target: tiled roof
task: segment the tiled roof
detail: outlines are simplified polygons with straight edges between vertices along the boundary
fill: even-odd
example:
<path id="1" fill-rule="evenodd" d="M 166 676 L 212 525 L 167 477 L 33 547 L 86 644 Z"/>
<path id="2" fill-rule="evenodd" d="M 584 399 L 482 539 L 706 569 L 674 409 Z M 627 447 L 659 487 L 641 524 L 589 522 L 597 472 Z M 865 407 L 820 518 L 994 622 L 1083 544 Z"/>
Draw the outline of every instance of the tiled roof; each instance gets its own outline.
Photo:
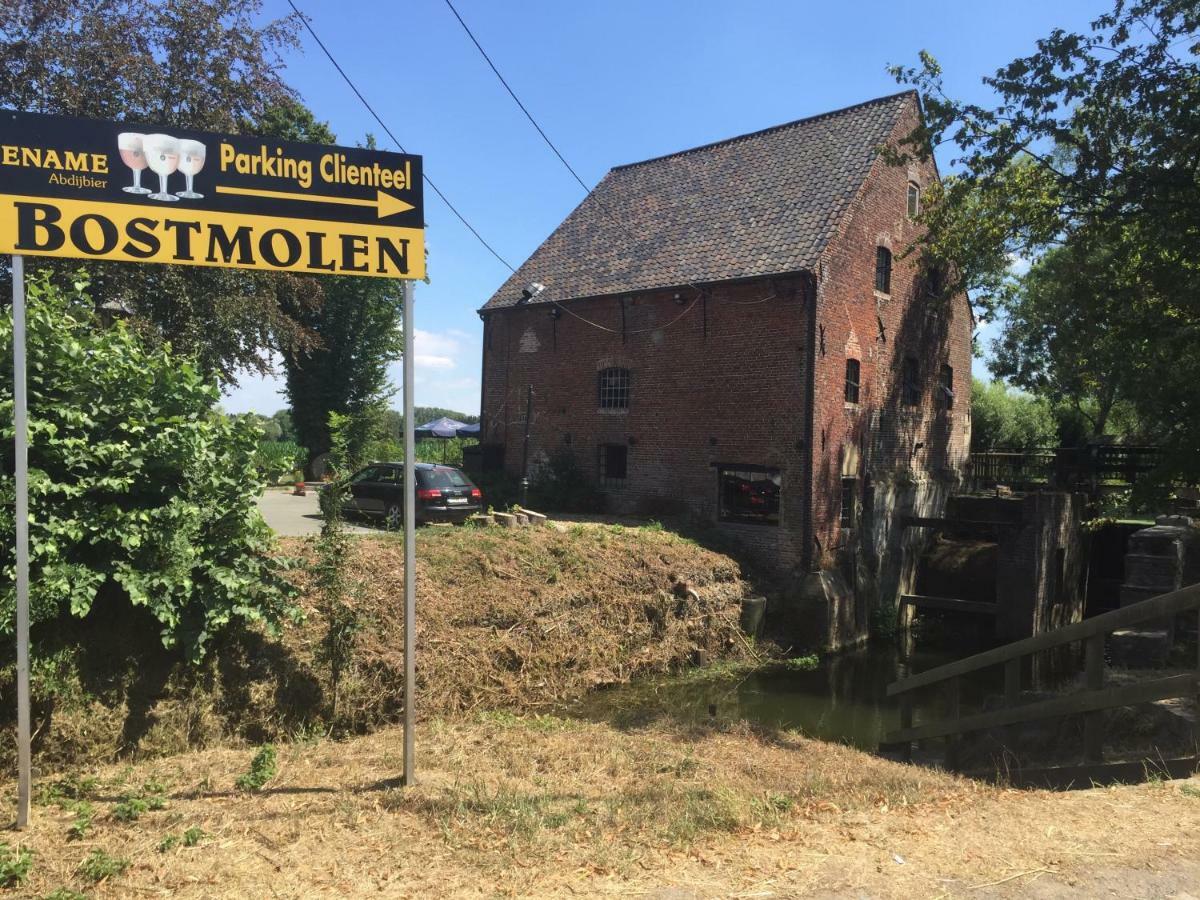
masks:
<path id="1" fill-rule="evenodd" d="M 614 168 L 486 304 L 485 308 L 513 306 L 531 281 L 546 285 L 534 302 L 540 303 L 813 269 L 841 215 L 858 190 L 906 104 L 915 101 L 915 93 L 908 91 L 843 109 L 639 163 Z"/>

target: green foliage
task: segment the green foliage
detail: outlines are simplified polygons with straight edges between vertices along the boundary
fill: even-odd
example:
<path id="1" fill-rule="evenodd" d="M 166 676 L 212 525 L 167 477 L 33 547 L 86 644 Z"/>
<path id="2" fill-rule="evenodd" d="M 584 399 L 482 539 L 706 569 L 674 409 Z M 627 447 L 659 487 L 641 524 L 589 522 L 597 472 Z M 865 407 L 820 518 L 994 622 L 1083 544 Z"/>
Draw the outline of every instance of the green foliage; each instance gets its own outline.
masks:
<path id="1" fill-rule="evenodd" d="M 358 613 L 347 602 L 349 591 L 346 574 L 349 551 L 349 541 L 343 522 L 342 509 L 349 487 L 346 481 L 340 480 L 324 487 L 320 501 L 325 520 L 320 535 L 315 539 L 316 551 L 315 575 L 317 594 L 317 607 L 327 624 L 317 658 L 329 668 L 332 691 L 331 715 L 336 717 L 342 677 L 352 663 L 357 634 L 362 626 Z"/>
<path id="2" fill-rule="evenodd" d="M 378 442 L 384 426 L 384 411 L 381 401 L 347 414 L 330 412 L 328 418 L 329 452 L 328 460 L 330 469 L 339 476 L 350 475 L 368 461 L 370 448 Z"/>
<path id="3" fill-rule="evenodd" d="M 147 783 L 141 791 L 126 793 L 114 806 L 111 812 L 112 819 L 126 823 L 135 821 L 147 812 L 165 809 L 165 802 L 164 791 L 161 785 Z"/>
<path id="4" fill-rule="evenodd" d="M 818 655 L 814 653 L 804 655 L 787 659 L 785 663 L 786 668 L 795 671 L 812 671 L 817 669 L 821 663 Z"/>
<path id="5" fill-rule="evenodd" d="M 102 591 L 114 592 L 150 612 L 160 624 L 164 646 L 182 648 L 191 659 L 198 659 L 213 636 L 233 621 L 260 622 L 272 631 L 299 614 L 291 602 L 296 590 L 280 576 L 280 563 L 270 555 L 272 536 L 255 507 L 260 483 L 253 463 L 259 435 L 253 426 L 213 412 L 218 390 L 189 360 L 148 342 L 124 325 L 97 328 L 84 277 L 65 292 L 43 275 L 28 283 L 27 339 L 30 410 L 31 602 L 33 622 L 51 622 L 63 614 L 85 617 Z M 13 409 L 11 382 L 0 382 L 0 473 L 12 473 Z M 0 474 L 0 541 L 11 547 L 14 541 L 14 483 L 10 474 Z M 14 561 L 7 556 L 0 585 L 0 618 L 6 631 L 13 627 L 15 604 Z M 0 367 L 12 371 L 12 311 L 0 316 Z"/>
<path id="6" fill-rule="evenodd" d="M 1057 435 L 1055 421 L 1049 403 L 1026 393 L 1010 390 L 1003 382 L 995 381 L 988 383 L 973 378 L 972 389 L 972 450 L 986 450 L 999 448 L 1024 450 L 1057 446 Z"/>
<path id="7" fill-rule="evenodd" d="M 0 887 L 10 888 L 18 886 L 24 883 L 32 866 L 33 853 L 27 849 L 19 847 L 14 851 L 7 842 L 0 842 Z"/>
<path id="8" fill-rule="evenodd" d="M 191 826 L 180 835 L 176 834 L 165 835 L 158 845 L 159 853 L 166 853 L 180 845 L 188 848 L 197 846 L 206 835 L 204 831 L 198 826 Z"/>
<path id="9" fill-rule="evenodd" d="M 1194 114 L 1200 83 L 1200 12 L 1195 4 L 1171 0 L 1119 0 L 1084 33 L 1056 30 L 1038 42 L 1035 51 L 1000 68 L 983 82 L 999 97 L 995 106 L 959 102 L 945 94 L 937 60 L 923 52 L 918 67 L 892 67 L 897 79 L 922 91 L 924 120 L 891 161 L 928 156 L 931 147 L 952 144 L 958 152 L 948 163 L 960 173 L 932 192 L 920 218 L 930 229 L 918 244 L 923 254 L 953 264 L 958 286 L 975 290 L 974 299 L 986 317 L 1010 322 L 997 347 L 996 372 L 1055 401 L 1063 397 L 1097 430 L 1109 428 L 1111 414 L 1124 402 L 1136 428 L 1164 445 L 1167 463 L 1160 477 L 1200 481 L 1200 359 L 1194 351 L 1200 320 L 1200 257 L 1190 251 L 1200 230 L 1200 179 L 1195 178 L 1195 160 L 1200 157 L 1200 120 Z M 1035 262 L 1019 283 L 1008 268 L 1014 257 Z"/>
<path id="10" fill-rule="evenodd" d="M 82 861 L 78 869 L 79 874 L 84 878 L 95 883 L 119 876 L 130 866 L 130 860 L 113 856 L 100 848 L 96 848 Z"/>
<path id="11" fill-rule="evenodd" d="M 387 400 L 394 391 L 388 379 L 388 366 L 399 357 L 401 350 L 402 293 L 396 283 L 383 279 L 340 277 L 322 278 L 324 301 L 321 309 L 301 318 L 320 338 L 320 346 L 284 353 L 286 386 L 298 439 L 313 457 L 333 450 L 332 415 L 348 416 L 355 425 L 370 425 L 367 433 L 349 435 L 349 450 L 360 458 L 370 444 L 384 436 Z"/>
<path id="12" fill-rule="evenodd" d="M 297 436 L 290 410 L 283 409 L 274 413 L 271 418 L 279 428 L 279 435 L 278 440 L 285 442 L 297 443 Z"/>
<path id="13" fill-rule="evenodd" d="M 256 469 L 262 478 L 269 483 L 275 483 L 290 475 L 305 462 L 306 452 L 295 443 L 279 441 L 264 441 L 257 446 L 254 459 Z"/>
<path id="14" fill-rule="evenodd" d="M 76 801 L 73 807 L 76 816 L 68 830 L 68 839 L 73 840 L 79 840 L 87 836 L 93 825 L 95 814 L 94 806 L 88 801 Z"/>
<path id="15" fill-rule="evenodd" d="M 251 792 L 256 792 L 262 789 L 265 784 L 276 775 L 278 770 L 277 755 L 275 747 L 269 743 L 261 747 L 252 759 L 249 771 L 238 777 L 235 783 L 238 789 Z"/>
<path id="16" fill-rule="evenodd" d="M 60 887 L 43 896 L 42 900 L 88 900 L 86 895 L 65 887 Z"/>

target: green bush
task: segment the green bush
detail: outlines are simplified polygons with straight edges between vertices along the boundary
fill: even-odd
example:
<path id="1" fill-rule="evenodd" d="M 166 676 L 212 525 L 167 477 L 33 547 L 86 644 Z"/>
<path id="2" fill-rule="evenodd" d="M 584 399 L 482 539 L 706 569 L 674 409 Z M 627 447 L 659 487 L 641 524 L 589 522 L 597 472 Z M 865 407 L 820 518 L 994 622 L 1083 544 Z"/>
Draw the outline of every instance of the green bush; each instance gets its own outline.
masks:
<path id="1" fill-rule="evenodd" d="M 256 792 L 260 790 L 276 775 L 278 770 L 277 753 L 275 747 L 269 743 L 260 748 L 252 760 L 249 771 L 237 778 L 235 784 L 238 789 L 250 792 Z"/>
<path id="2" fill-rule="evenodd" d="M 31 606 L 34 623 L 54 621 L 64 613 L 84 618 L 102 592 L 148 610 L 159 622 L 164 646 L 180 648 L 197 660 L 212 637 L 234 620 L 264 623 L 271 630 L 299 614 L 292 602 L 296 590 L 280 576 L 280 563 L 270 556 L 272 534 L 255 507 L 260 485 L 254 462 L 260 436 L 255 425 L 214 412 L 218 388 L 187 359 L 152 343 L 121 323 L 105 328 L 96 321 L 83 279 L 64 291 L 43 274 L 28 284 L 27 340 L 30 411 Z M 12 548 L 15 533 L 12 443 L 14 436 L 11 381 L 0 381 L 0 542 Z M 6 554 L 0 572 L 0 630 L 12 630 L 15 610 L 14 556 Z M 0 315 L 0 370 L 12 371 L 12 310 Z"/>

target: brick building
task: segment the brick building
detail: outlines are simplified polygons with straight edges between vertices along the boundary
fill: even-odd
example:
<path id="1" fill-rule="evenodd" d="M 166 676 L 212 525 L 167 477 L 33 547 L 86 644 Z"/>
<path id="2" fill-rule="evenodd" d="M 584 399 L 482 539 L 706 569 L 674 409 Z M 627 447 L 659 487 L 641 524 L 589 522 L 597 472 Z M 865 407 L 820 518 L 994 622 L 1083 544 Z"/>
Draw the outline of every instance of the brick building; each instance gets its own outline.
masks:
<path id="1" fill-rule="evenodd" d="M 906 92 L 667 156 L 615 168 L 479 311 L 484 324 L 481 439 L 514 475 L 520 475 L 530 389 L 529 462 L 532 473 L 555 453 L 571 453 L 605 494 L 612 510 L 658 515 L 685 509 L 728 530 L 771 565 L 798 574 L 840 570 L 861 597 L 894 595 L 906 577 L 899 513 L 936 514 L 960 472 L 968 447 L 972 315 L 965 295 L 947 296 L 909 248 L 918 232 L 914 219 L 923 190 L 938 177 L 933 162 L 898 167 L 880 158 L 880 148 L 907 136 L 921 115 L 916 93 Z"/>

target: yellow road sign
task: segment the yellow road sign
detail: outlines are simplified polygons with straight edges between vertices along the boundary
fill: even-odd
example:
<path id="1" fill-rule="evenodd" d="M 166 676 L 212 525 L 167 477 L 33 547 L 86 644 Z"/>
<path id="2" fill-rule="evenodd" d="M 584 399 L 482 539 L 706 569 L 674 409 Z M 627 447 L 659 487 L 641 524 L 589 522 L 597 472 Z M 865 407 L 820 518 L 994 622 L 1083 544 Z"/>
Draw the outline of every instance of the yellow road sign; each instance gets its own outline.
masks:
<path id="1" fill-rule="evenodd" d="M 265 139 L 0 111 L 0 253 L 414 279 L 425 276 L 421 157 L 355 148 L 321 146 Z"/>

